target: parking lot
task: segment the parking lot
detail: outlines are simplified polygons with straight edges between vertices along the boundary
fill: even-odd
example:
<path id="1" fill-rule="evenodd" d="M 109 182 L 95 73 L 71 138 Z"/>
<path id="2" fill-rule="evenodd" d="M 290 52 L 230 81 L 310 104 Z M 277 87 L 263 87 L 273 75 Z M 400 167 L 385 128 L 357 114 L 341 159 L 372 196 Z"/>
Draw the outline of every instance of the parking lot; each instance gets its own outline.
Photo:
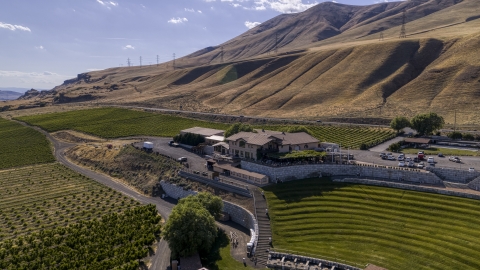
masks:
<path id="1" fill-rule="evenodd" d="M 433 156 L 434 158 L 436 168 L 437 167 L 442 167 L 468 170 L 471 166 L 477 170 L 480 170 L 480 157 L 461 157 L 461 163 L 456 163 L 448 160 L 448 156 L 443 157 Z M 398 157 L 399 153 L 393 153 L 396 159 L 397 160 L 383 160 L 379 155 L 380 153 L 376 152 L 356 150 L 350 150 L 350 154 L 354 154 L 356 162 L 357 161 L 369 163 L 390 166 L 398 166 Z M 406 157 L 410 157 L 413 159 L 417 155 L 405 155 Z M 426 161 L 429 156 L 426 156 L 423 161 L 426 163 Z"/>

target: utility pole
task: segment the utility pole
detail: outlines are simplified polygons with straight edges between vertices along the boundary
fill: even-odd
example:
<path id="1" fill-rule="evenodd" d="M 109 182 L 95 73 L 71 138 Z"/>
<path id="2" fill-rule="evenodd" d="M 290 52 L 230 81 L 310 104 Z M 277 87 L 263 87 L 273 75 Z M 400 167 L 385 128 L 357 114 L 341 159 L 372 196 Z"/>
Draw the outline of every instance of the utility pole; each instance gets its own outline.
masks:
<path id="1" fill-rule="evenodd" d="M 159 56 L 157 54 L 157 68 L 159 64 Z"/>
<path id="2" fill-rule="evenodd" d="M 176 55 L 174 52 L 173 57 L 173 68 L 175 71 L 176 66 L 175 68 L 175 59 Z"/>
<path id="3" fill-rule="evenodd" d="M 142 65 L 142 57 L 140 55 L 140 68 Z"/>
<path id="4" fill-rule="evenodd" d="M 406 26 L 405 28 L 406 22 L 406 9 L 404 9 L 403 12 L 402 19 L 402 23 L 401 32 L 399 38 L 406 38 Z"/>
<path id="5" fill-rule="evenodd" d="M 382 31 L 381 30 L 380 35 L 379 41 L 383 41 L 384 39 L 384 32 Z"/>
<path id="6" fill-rule="evenodd" d="M 455 110 L 454 117 L 454 132 L 456 132 L 456 122 L 457 116 L 456 118 L 457 112 L 457 110 Z"/>
<path id="7" fill-rule="evenodd" d="M 132 66 L 131 65 L 131 62 L 129 58 L 128 57 L 127 64 L 128 62 L 128 67 Z"/>

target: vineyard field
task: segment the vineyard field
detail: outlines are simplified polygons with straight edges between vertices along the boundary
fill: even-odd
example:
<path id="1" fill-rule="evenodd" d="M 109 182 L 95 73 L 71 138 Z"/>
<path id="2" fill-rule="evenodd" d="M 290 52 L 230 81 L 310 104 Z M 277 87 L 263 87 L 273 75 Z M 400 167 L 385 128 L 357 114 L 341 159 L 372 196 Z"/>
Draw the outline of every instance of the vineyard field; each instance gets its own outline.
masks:
<path id="1" fill-rule="evenodd" d="M 172 137 L 178 134 L 181 130 L 197 126 L 201 127 L 219 129 L 224 130 L 230 126 L 227 124 L 209 122 L 191 119 L 168 115 L 131 110 L 114 108 L 102 108 L 98 109 L 82 110 L 68 112 L 38 115 L 20 117 L 19 120 L 26 122 L 32 125 L 38 126 L 50 132 L 65 130 L 75 130 L 98 136 L 105 138 L 116 138 L 140 135 L 156 136 L 163 137 Z"/>
<path id="2" fill-rule="evenodd" d="M 304 127 L 310 132 L 310 134 L 322 142 L 327 142 L 340 144 L 342 148 L 360 149 L 363 143 L 367 147 L 372 147 L 395 137 L 396 135 L 395 131 L 387 128 L 376 128 L 351 126 L 341 126 L 319 125 L 308 125 Z M 286 131 L 291 126 L 257 126 L 254 128 L 262 128 L 267 130 Z"/>
<path id="3" fill-rule="evenodd" d="M 53 162 L 55 160 L 49 143 L 45 136 L 39 132 L 29 127 L 26 127 L 18 123 L 1 118 L 0 119 L 0 170 L 3 169 L 43 163 Z"/>
<path id="4" fill-rule="evenodd" d="M 75 172 L 57 163 L 46 164 L 0 171 L 0 229 L 0 241 L 4 241 L 12 238 L 62 226 L 70 226 L 84 220 L 88 220 L 101 217 L 106 214 L 119 213 L 132 208 L 140 203 Z"/>
<path id="5" fill-rule="evenodd" d="M 231 125 L 224 123 L 209 122 L 168 115 L 115 108 L 101 108 L 99 109 L 94 109 L 48 114 L 20 117 L 19 120 L 26 122 L 32 125 L 38 126 L 50 132 L 65 130 L 75 130 L 106 138 L 115 138 L 139 135 L 167 137 L 172 137 L 178 134 L 180 130 L 197 126 L 225 130 Z M 341 144 L 343 148 L 359 149 L 363 144 L 366 147 L 371 147 L 394 137 L 395 133 L 393 130 L 385 128 L 352 127 L 346 126 L 312 125 L 307 125 L 306 127 L 312 135 L 321 141 Z M 254 128 L 276 130 L 284 130 L 291 126 L 274 125 L 256 126 Z"/>
<path id="6" fill-rule="evenodd" d="M 60 227 L 5 241 L 0 243 L 0 269 L 116 269 L 135 270 L 140 269 L 139 259 L 146 257 L 152 244 L 159 235 L 160 231 L 160 218 L 154 205 L 135 207 L 120 214 L 115 213 L 109 214 L 102 217 L 80 222 L 72 226 Z"/>

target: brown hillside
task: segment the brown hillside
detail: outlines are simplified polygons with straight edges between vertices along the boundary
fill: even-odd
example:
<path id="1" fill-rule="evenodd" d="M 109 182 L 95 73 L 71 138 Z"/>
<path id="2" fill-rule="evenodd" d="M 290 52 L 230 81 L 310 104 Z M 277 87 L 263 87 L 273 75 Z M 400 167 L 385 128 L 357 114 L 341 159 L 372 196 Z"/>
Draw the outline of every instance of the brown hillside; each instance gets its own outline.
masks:
<path id="1" fill-rule="evenodd" d="M 216 64 L 198 65 L 201 61 L 207 61 L 215 52 L 216 48 L 209 48 L 180 60 L 175 69 L 168 63 L 158 66 L 116 68 L 83 74 L 56 88 L 46 96 L 36 97 L 37 101 L 59 103 L 83 100 L 88 102 L 99 100 L 104 103 L 162 107 L 176 109 L 195 110 L 276 117 L 309 118 L 352 118 L 374 117 L 389 118 L 400 114 L 410 116 L 422 112 L 435 111 L 445 115 L 447 122 L 453 122 L 454 111 L 457 110 L 457 121 L 464 124 L 479 125 L 480 87 L 480 13 L 477 0 L 456 1 L 452 0 L 425 0 L 380 4 L 363 7 L 324 3 L 302 13 L 277 17 L 226 43 L 241 47 L 232 58 L 244 59 L 222 63 L 215 60 L 211 62 Z M 284 29 L 293 35 L 282 36 L 283 45 L 279 55 L 262 54 L 268 46 L 259 37 L 275 33 L 274 29 Z M 407 39 L 398 39 L 400 12 L 406 8 L 408 16 Z M 330 38 L 319 41 L 319 33 L 337 33 Z M 378 41 L 378 32 L 384 28 L 385 41 Z M 342 16 L 335 17 L 330 13 L 335 11 Z M 288 52 L 284 51 L 289 46 L 295 50 Z"/>

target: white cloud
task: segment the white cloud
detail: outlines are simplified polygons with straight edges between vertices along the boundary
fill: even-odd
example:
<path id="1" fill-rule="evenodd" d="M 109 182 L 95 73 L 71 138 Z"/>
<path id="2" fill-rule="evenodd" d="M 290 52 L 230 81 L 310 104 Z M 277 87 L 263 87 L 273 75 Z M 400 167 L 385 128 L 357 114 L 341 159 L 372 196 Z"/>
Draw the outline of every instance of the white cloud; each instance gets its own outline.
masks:
<path id="1" fill-rule="evenodd" d="M 119 4 L 116 2 L 112 1 L 108 1 L 96 0 L 97 2 L 98 3 L 102 5 L 103 6 L 108 7 L 106 8 L 111 9 L 111 7 L 117 7 Z"/>
<path id="2" fill-rule="evenodd" d="M 205 0 L 205 2 L 215 2 L 217 0 Z"/>
<path id="3" fill-rule="evenodd" d="M 59 75 L 57 74 L 52 72 L 46 71 L 45 72 L 44 70 L 43 75 L 50 76 Z"/>
<path id="4" fill-rule="evenodd" d="M 254 22 L 246 21 L 245 24 L 246 27 L 250 29 L 251 29 L 261 24 L 260 22 Z"/>
<path id="5" fill-rule="evenodd" d="M 0 28 L 7 29 L 12 31 L 16 31 L 17 30 L 31 32 L 31 29 L 27 27 L 19 25 L 14 25 L 6 23 L 0 22 Z"/>
<path id="6" fill-rule="evenodd" d="M 236 3 L 232 3 L 231 5 L 236 8 L 243 6 L 241 5 Z"/>
<path id="7" fill-rule="evenodd" d="M 202 13 L 202 11 L 200 10 L 198 10 L 198 13 Z"/>
<path id="8" fill-rule="evenodd" d="M 41 45 L 39 46 L 35 46 L 35 49 L 42 50 L 46 49 Z"/>
<path id="9" fill-rule="evenodd" d="M 188 19 L 186 18 L 173 18 L 169 20 L 168 23 L 174 24 L 178 24 L 188 22 Z"/>
<path id="10" fill-rule="evenodd" d="M 282 13 L 294 13 L 301 12 L 318 4 L 318 2 L 309 3 L 303 3 L 303 0 L 254 0 L 255 6 L 247 9 L 260 11 L 269 8 Z M 237 0 L 237 2 L 243 2 L 238 0 Z"/>
<path id="11" fill-rule="evenodd" d="M 94 71 L 98 71 L 103 69 L 93 68 L 88 69 L 86 70 L 91 72 Z"/>
<path id="12" fill-rule="evenodd" d="M 195 12 L 195 10 L 193 9 L 185 8 L 184 10 L 187 12 Z"/>
<path id="13" fill-rule="evenodd" d="M 128 49 L 135 50 L 135 47 L 131 45 L 127 45 L 122 48 L 126 50 Z"/>

